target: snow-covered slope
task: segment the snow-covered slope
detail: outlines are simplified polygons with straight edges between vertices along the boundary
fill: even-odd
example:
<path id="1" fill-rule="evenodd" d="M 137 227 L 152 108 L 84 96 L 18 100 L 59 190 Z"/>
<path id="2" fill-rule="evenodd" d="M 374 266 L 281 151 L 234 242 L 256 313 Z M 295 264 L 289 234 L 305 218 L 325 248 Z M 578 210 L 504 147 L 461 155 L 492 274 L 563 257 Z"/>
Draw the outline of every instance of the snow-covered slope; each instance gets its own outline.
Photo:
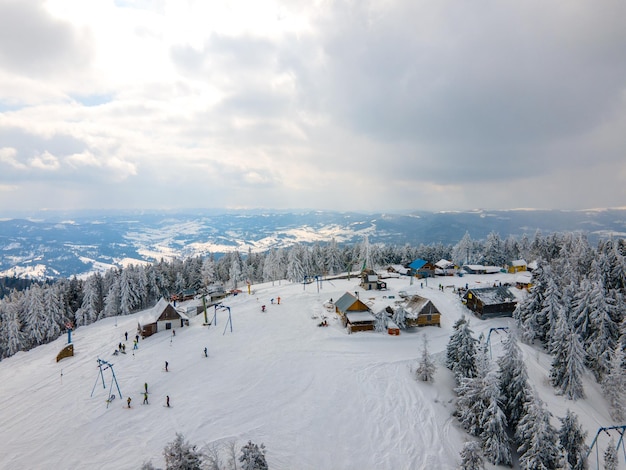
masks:
<path id="1" fill-rule="evenodd" d="M 253 285 L 253 293 L 230 297 L 223 303 L 231 308 L 232 333 L 227 310 L 217 310 L 217 326 L 205 327 L 203 314 L 193 318 L 190 327 L 176 330 L 175 337 L 164 331 L 142 341 L 133 355 L 132 342 L 140 314 L 103 320 L 73 332 L 75 356 L 56 363 L 55 358 L 67 341 L 66 337 L 0 362 L 0 417 L 0 469 L 137 469 L 149 458 L 156 467 L 163 467 L 162 449 L 179 432 L 199 447 L 236 440 L 239 447 L 249 440 L 266 445 L 270 469 L 456 469 L 462 443 L 469 439 L 451 415 L 454 409 L 453 378 L 442 364 L 452 325 L 463 313 L 470 314 L 450 289 L 439 290 L 437 283 L 481 285 L 495 281 L 493 275 L 430 280 L 428 285 L 411 284 L 408 278 L 388 279 L 390 290 L 378 292 L 359 290 L 356 279 L 324 281 L 319 292 L 316 284 Z M 323 302 L 354 290 L 376 310 L 398 301 L 401 289 L 429 297 L 442 313 L 442 326 L 422 328 L 396 336 L 370 332 L 348 335 L 334 314 L 326 311 Z M 599 426 L 612 426 L 606 404 L 589 375 L 584 382 L 588 399 L 572 402 L 555 395 L 547 382 L 548 356 L 522 344 L 531 380 L 555 417 L 564 415 L 568 407 L 577 413 L 592 440 Z M 429 337 L 429 348 L 439 365 L 434 385 L 416 381 L 412 373 L 420 353 L 422 333 Z M 112 371 L 104 370 L 105 388 L 96 363 L 98 358 L 111 362 L 123 394 L 106 407 Z M 512 319 L 472 320 L 471 325 L 477 337 L 494 327 L 512 326 Z M 492 333 L 491 341 L 494 360 L 500 351 L 502 334 Z M 127 331 L 127 355 L 111 355 Z M 144 382 L 149 383 L 149 405 L 141 405 Z M 328 316 L 329 328 L 316 327 L 323 315 Z M 124 408 L 126 396 L 132 396 L 132 409 Z M 601 454 L 609 439 L 603 435 L 600 440 Z M 499 281 L 506 282 L 508 274 L 497 274 Z M 173 408 L 163 407 L 168 394 Z M 209 357 L 204 358 L 203 348 L 208 347 Z M 169 362 L 169 372 L 164 371 L 165 360 Z M 280 304 L 269 302 L 281 296 Z"/>

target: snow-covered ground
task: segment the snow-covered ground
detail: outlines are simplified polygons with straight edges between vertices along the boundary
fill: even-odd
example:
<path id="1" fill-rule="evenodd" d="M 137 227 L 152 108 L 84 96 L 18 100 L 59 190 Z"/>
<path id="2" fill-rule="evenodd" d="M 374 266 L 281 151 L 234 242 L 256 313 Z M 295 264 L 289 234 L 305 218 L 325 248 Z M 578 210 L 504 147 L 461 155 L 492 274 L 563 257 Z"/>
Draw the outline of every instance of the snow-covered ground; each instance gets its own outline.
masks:
<path id="1" fill-rule="evenodd" d="M 228 310 L 217 310 L 217 326 L 205 327 L 203 313 L 193 318 L 189 328 L 176 329 L 175 337 L 164 331 L 142 341 L 133 355 L 132 342 L 141 313 L 101 321 L 73 332 L 75 356 L 56 362 L 56 355 L 68 341 L 66 337 L 0 362 L 0 469 L 139 469 L 143 461 L 151 460 L 156 467 L 164 467 L 162 448 L 179 433 L 199 447 L 236 440 L 238 449 L 249 440 L 266 446 L 270 469 L 324 470 L 329 469 L 456 469 L 462 444 L 470 438 L 451 415 L 454 409 L 453 377 L 442 364 L 453 323 L 464 313 L 471 316 L 471 326 L 477 336 L 493 328 L 514 325 L 511 319 L 479 320 L 472 316 L 449 287 L 441 291 L 438 284 L 482 286 L 513 281 L 513 274 L 434 278 L 425 285 L 405 278 L 387 279 L 388 291 L 362 291 L 357 279 L 324 281 L 320 286 L 283 283 L 254 285 L 252 294 L 242 293 L 223 302 L 231 308 L 233 332 L 228 325 Z M 429 297 L 442 313 L 442 326 L 403 331 L 399 337 L 371 332 L 348 334 L 334 313 L 326 311 L 323 305 L 329 298 L 338 299 L 344 293 L 359 291 L 360 299 L 371 304 L 375 312 L 399 300 L 399 290 Z M 550 358 L 540 350 L 521 344 L 531 380 L 553 415 L 555 426 L 568 407 L 576 412 L 587 432 L 589 444 L 599 427 L 613 425 L 605 402 L 590 375 L 585 378 L 586 399 L 574 402 L 555 395 L 547 380 Z M 429 349 L 439 365 L 434 385 L 414 380 L 413 373 L 421 350 L 423 333 L 429 337 Z M 98 358 L 112 363 L 122 394 L 106 408 L 112 373 L 105 369 L 106 389 L 99 378 Z M 493 359 L 499 355 L 504 332 L 491 334 Z M 127 355 L 111 354 L 127 332 Z M 144 382 L 148 382 L 150 405 L 142 405 Z M 604 433 L 599 440 L 601 457 L 609 439 Z M 328 316 L 329 328 L 317 327 L 323 315 Z M 132 409 L 124 408 L 128 396 L 132 397 Z M 173 408 L 163 407 L 168 394 Z M 595 468 L 595 448 L 589 467 Z M 280 305 L 269 300 L 281 296 Z M 203 348 L 208 347 L 209 357 L 204 358 Z M 624 469 L 624 456 L 620 453 L 620 464 Z"/>

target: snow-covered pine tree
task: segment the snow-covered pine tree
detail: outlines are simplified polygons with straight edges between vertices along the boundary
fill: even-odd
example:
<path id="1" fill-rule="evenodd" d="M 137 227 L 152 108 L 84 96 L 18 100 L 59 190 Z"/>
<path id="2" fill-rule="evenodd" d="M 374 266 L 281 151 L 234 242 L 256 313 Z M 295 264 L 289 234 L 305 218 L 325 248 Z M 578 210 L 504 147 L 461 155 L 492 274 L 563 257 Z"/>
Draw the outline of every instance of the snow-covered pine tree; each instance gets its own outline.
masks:
<path id="1" fill-rule="evenodd" d="M 184 436 L 180 433 L 176 433 L 176 437 L 171 443 L 167 444 L 163 452 L 165 458 L 166 470 L 202 470 L 202 454 L 193 446 L 184 440 Z"/>
<path id="2" fill-rule="evenodd" d="M 559 443 L 564 451 L 567 460 L 572 470 L 587 470 L 587 459 L 588 447 L 585 442 L 587 434 L 579 423 L 576 415 L 568 409 L 564 418 L 560 418 L 561 426 L 559 430 Z"/>
<path id="3" fill-rule="evenodd" d="M 599 383 L 609 371 L 610 353 L 618 339 L 619 331 L 618 327 L 613 318 L 615 308 L 613 303 L 613 299 L 607 294 L 601 281 L 592 282 L 592 288 L 588 302 L 590 306 L 590 314 L 589 321 L 590 333 L 584 344 L 587 355 L 587 364 L 594 374 Z"/>
<path id="4" fill-rule="evenodd" d="M 427 335 L 423 335 L 423 344 L 422 353 L 416 372 L 416 378 L 421 381 L 432 382 L 434 381 L 434 377 L 436 370 L 436 365 L 433 360 L 429 352 L 428 347 L 428 340 L 426 336 Z"/>
<path id="5" fill-rule="evenodd" d="M 525 403 L 531 399 L 532 393 L 528 380 L 528 374 L 517 339 L 514 333 L 510 333 L 504 341 L 504 352 L 498 360 L 498 372 L 499 382 L 502 399 L 502 407 L 510 427 L 514 430 L 525 411 Z"/>
<path id="6" fill-rule="evenodd" d="M 461 378 L 469 378 L 476 377 L 477 372 L 476 357 L 476 340 L 473 336 L 473 331 L 469 328 L 469 320 L 461 325 L 458 332 L 457 362 L 453 365 L 453 371 L 458 384 Z"/>
<path id="7" fill-rule="evenodd" d="M 3 357 L 8 357 L 27 347 L 27 343 L 25 335 L 22 329 L 22 322 L 18 310 L 18 302 L 0 302 L 0 343 L 3 347 L 0 353 Z M 10 297 L 14 298 L 19 294 L 15 293 Z"/>
<path id="8" fill-rule="evenodd" d="M 475 441 L 469 441 L 464 444 L 460 454 L 461 459 L 460 470 L 484 470 L 484 462 L 482 457 L 480 454 L 480 444 Z"/>
<path id="9" fill-rule="evenodd" d="M 611 418 L 618 422 L 626 420 L 626 395 L 624 392 L 626 389 L 626 371 L 625 367 L 626 361 L 624 346 L 625 337 L 623 335 L 611 353 L 609 373 L 605 377 L 602 383 L 602 389 L 605 397 L 609 404 Z"/>
<path id="10" fill-rule="evenodd" d="M 268 466 L 266 461 L 265 454 L 266 450 L 264 444 L 258 445 L 250 441 L 241 448 L 241 453 L 239 460 L 242 464 L 242 470 L 268 470 Z"/>
<path id="11" fill-rule="evenodd" d="M 399 328 L 404 329 L 406 328 L 406 317 L 407 313 L 405 309 L 401 306 L 397 307 L 399 308 L 396 308 L 393 314 L 393 320 L 394 322 Z"/>
<path id="12" fill-rule="evenodd" d="M 482 341 L 476 359 L 476 373 L 471 377 L 464 377 L 460 376 L 458 380 L 458 386 L 454 389 L 458 396 L 455 414 L 463 427 L 473 436 L 481 436 L 483 429 L 485 412 L 489 404 L 489 400 L 486 394 L 487 390 L 486 384 L 487 376 L 490 371 L 490 362 L 487 356 L 487 349 Z"/>
<path id="13" fill-rule="evenodd" d="M 454 366 L 458 361 L 458 352 L 460 340 L 460 335 L 459 331 L 462 325 L 467 321 L 463 314 L 460 319 L 456 321 L 453 327 L 454 333 L 450 337 L 449 341 L 446 347 L 446 360 L 445 364 L 448 369 L 453 370 Z"/>
<path id="14" fill-rule="evenodd" d="M 541 308 L 538 317 L 540 319 L 540 330 L 537 332 L 541 341 L 549 347 L 560 313 L 563 309 L 561 297 L 555 278 L 551 276 L 546 278 L 546 287 L 542 301 Z"/>
<path id="15" fill-rule="evenodd" d="M 616 445 L 613 437 L 611 437 L 604 453 L 604 470 L 618 470 L 618 457 Z"/>
<path id="16" fill-rule="evenodd" d="M 485 376 L 483 393 L 487 403 L 487 407 L 484 412 L 481 419 L 482 434 L 481 432 L 482 447 L 485 458 L 491 463 L 495 465 L 504 465 L 511 466 L 512 460 L 510 445 L 510 441 L 507 430 L 507 422 L 506 417 L 500 405 L 500 393 L 497 372 L 491 371 Z"/>
<path id="17" fill-rule="evenodd" d="M 585 353 L 581 344 L 578 336 L 569 323 L 564 311 L 561 308 L 557 313 L 558 318 L 552 334 L 552 341 L 550 347 L 553 354 L 554 354 L 550 372 L 550 380 L 553 386 L 557 389 L 557 393 L 565 396 L 571 400 L 576 400 L 580 398 L 584 398 L 584 391 L 582 381 L 582 377 L 584 370 L 584 361 Z"/>
<path id="18" fill-rule="evenodd" d="M 386 309 L 384 309 L 374 315 L 376 316 L 375 325 L 375 331 L 378 332 L 387 332 L 388 317 Z"/>
<path id="19" fill-rule="evenodd" d="M 526 405 L 526 412 L 518 424 L 515 436 L 519 446 L 517 450 L 520 455 L 520 468 L 524 470 L 549 470 L 555 468 L 558 462 L 559 451 L 557 443 L 557 431 L 550 423 L 550 419 L 551 413 L 545 409 L 544 404 L 538 397 L 533 397 Z"/>

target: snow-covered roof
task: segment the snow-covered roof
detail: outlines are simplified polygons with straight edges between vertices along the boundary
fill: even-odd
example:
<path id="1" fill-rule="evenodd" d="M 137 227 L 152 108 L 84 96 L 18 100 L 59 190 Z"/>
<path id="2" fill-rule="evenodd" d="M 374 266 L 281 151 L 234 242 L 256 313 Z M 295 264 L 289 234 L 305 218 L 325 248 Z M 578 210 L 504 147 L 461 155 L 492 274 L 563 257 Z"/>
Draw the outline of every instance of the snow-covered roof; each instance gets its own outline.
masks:
<path id="1" fill-rule="evenodd" d="M 525 284 L 530 283 L 532 278 L 532 274 L 530 272 L 524 271 L 516 275 L 515 280 L 516 283 L 520 283 Z"/>
<path id="2" fill-rule="evenodd" d="M 516 267 L 519 266 L 526 266 L 527 264 L 525 260 L 521 259 L 517 260 L 513 260 L 511 263 L 511 265 Z"/>
<path id="3" fill-rule="evenodd" d="M 364 322 L 375 321 L 375 317 L 372 313 L 364 311 L 358 312 L 346 312 L 346 317 L 350 323 L 355 323 Z"/>
<path id="4" fill-rule="evenodd" d="M 436 266 L 441 269 L 449 269 L 454 267 L 454 263 L 453 263 L 450 261 L 443 259 L 442 259 L 435 263 L 435 267 Z"/>
<path id="5" fill-rule="evenodd" d="M 417 318 L 420 313 L 431 314 L 440 313 L 434 305 L 429 299 L 422 297 L 418 295 L 412 295 L 404 308 L 409 318 Z M 429 312 L 422 312 L 429 303 L 431 311 Z"/>
<path id="6" fill-rule="evenodd" d="M 368 275 L 367 276 L 367 282 L 377 282 L 378 280 L 378 276 L 374 274 L 370 274 Z"/>
<path id="7" fill-rule="evenodd" d="M 517 297 L 505 286 L 495 286 L 497 287 L 479 288 L 468 289 L 470 290 L 464 295 L 467 296 L 471 293 L 480 299 L 484 305 L 495 305 L 504 303 L 517 302 Z"/>

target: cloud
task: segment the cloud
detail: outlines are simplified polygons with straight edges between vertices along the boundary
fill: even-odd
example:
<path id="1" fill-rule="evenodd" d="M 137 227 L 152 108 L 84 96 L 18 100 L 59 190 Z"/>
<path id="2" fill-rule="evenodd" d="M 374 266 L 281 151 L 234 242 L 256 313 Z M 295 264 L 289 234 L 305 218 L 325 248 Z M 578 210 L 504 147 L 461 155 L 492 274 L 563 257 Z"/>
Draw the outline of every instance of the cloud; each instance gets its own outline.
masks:
<path id="1" fill-rule="evenodd" d="M 60 164 L 58 158 L 48 152 L 44 152 L 44 153 L 33 158 L 29 160 L 29 165 L 33 168 L 48 171 L 59 170 Z"/>

